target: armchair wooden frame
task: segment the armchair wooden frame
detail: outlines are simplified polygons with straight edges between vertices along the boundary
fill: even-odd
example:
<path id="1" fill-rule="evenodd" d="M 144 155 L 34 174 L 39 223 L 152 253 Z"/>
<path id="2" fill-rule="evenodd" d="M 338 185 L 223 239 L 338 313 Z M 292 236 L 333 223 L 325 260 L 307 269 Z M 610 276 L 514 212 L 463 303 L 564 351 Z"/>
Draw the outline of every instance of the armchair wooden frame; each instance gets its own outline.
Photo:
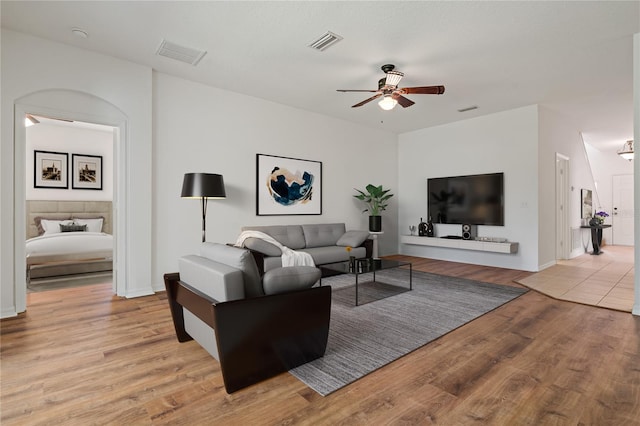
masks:
<path id="1" fill-rule="evenodd" d="M 323 356 L 326 350 L 329 328 L 331 304 L 331 286 L 325 286 L 259 297 L 222 302 L 216 300 L 180 281 L 179 273 L 168 273 L 163 276 L 177 338 L 181 342 L 193 340 L 184 327 L 183 308 L 187 309 L 214 330 L 222 375 L 226 391 L 231 393 Z"/>

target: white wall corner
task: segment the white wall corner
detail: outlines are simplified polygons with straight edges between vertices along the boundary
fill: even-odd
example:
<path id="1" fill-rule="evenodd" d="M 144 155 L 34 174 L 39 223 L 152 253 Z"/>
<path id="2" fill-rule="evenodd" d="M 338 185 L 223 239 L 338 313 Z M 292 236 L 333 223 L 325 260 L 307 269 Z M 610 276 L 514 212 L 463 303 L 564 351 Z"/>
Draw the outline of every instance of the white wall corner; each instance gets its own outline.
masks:
<path id="1" fill-rule="evenodd" d="M 634 34 L 633 49 L 633 82 L 634 104 L 634 141 L 640 141 L 640 33 Z M 634 206 L 636 212 L 640 211 L 640 159 L 634 160 Z M 635 301 L 632 314 L 640 316 L 640 274 L 636 272 L 634 280 L 634 299 Z M 634 247 L 640 247 L 640 225 L 637 215 L 634 230 Z M 636 249 L 634 255 L 634 265 L 640 265 L 640 250 Z"/>

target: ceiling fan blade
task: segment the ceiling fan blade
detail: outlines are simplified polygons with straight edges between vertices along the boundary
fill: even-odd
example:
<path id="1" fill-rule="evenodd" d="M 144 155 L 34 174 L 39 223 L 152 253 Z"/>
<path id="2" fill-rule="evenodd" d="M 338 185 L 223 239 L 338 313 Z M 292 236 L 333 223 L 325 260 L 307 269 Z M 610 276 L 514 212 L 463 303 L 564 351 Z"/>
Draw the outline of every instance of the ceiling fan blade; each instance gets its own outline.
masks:
<path id="1" fill-rule="evenodd" d="M 369 102 L 374 100 L 383 95 L 380 93 L 377 94 L 363 101 L 352 106 L 352 108 L 360 107 L 361 106 Z"/>
<path id="2" fill-rule="evenodd" d="M 378 92 L 378 90 L 367 90 L 349 89 L 337 89 L 338 92 L 372 92 L 370 93 Z"/>
<path id="3" fill-rule="evenodd" d="M 414 102 L 398 93 L 399 92 L 394 92 L 391 97 L 395 100 L 404 108 L 412 106 L 415 102 Z"/>
<path id="4" fill-rule="evenodd" d="M 444 93 L 445 87 L 440 85 L 438 86 L 434 86 L 412 87 L 399 89 L 400 94 L 435 94 L 439 95 Z"/>

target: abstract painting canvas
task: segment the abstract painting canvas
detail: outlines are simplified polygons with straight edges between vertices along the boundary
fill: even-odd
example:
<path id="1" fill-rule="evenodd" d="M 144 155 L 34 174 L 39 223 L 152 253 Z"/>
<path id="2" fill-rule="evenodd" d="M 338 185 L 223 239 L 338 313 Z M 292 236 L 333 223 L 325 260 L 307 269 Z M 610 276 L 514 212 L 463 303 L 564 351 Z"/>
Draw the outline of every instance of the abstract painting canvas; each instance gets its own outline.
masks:
<path id="1" fill-rule="evenodd" d="M 317 215 L 322 214 L 322 162 L 262 154 L 257 154 L 256 161 L 256 215 Z"/>

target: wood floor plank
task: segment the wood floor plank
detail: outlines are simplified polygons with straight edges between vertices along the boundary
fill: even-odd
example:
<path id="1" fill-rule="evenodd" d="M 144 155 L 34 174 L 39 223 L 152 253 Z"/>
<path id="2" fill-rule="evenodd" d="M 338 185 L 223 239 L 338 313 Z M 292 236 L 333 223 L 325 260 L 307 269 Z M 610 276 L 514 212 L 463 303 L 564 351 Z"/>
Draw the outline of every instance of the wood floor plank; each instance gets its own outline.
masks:
<path id="1" fill-rule="evenodd" d="M 165 293 L 130 300 L 112 295 L 111 283 L 28 294 L 28 312 L 0 321 L 0 424 L 5 425 L 169 424 L 280 425 L 360 425 L 383 424 L 487 425 L 608 424 L 640 425 L 640 319 L 627 313 L 562 301 L 532 291 L 451 332 L 324 398 L 286 372 L 230 395 L 225 392 L 218 363 L 195 342 L 180 343 L 176 340 Z M 531 274 L 521 271 L 402 256 L 395 258 L 413 261 L 413 269 L 518 287 L 513 281 Z"/>

